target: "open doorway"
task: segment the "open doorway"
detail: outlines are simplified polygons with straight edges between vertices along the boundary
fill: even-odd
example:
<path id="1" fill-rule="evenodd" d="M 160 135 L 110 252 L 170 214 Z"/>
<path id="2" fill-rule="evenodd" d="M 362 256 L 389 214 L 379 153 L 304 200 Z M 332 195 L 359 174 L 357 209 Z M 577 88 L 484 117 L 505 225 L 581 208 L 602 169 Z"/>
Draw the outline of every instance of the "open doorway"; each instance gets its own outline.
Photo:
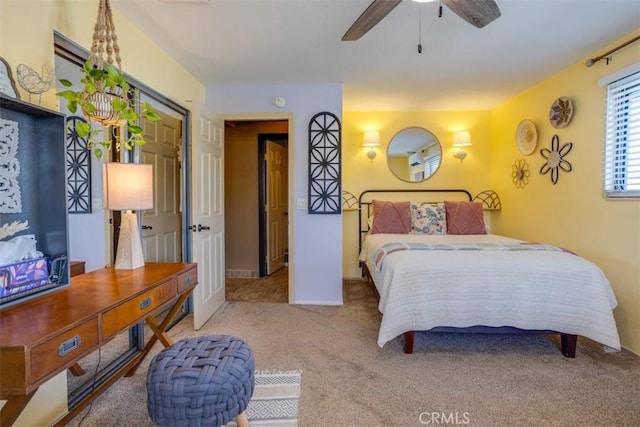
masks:
<path id="1" fill-rule="evenodd" d="M 288 120 L 236 120 L 225 122 L 225 254 L 225 269 L 227 300 L 288 302 L 288 270 L 287 266 L 288 244 L 288 168 Z"/>
<path id="2" fill-rule="evenodd" d="M 259 277 L 271 276 L 287 266 L 288 256 L 288 162 L 288 133 L 278 134 L 258 134 L 258 141 L 259 223 Z"/>

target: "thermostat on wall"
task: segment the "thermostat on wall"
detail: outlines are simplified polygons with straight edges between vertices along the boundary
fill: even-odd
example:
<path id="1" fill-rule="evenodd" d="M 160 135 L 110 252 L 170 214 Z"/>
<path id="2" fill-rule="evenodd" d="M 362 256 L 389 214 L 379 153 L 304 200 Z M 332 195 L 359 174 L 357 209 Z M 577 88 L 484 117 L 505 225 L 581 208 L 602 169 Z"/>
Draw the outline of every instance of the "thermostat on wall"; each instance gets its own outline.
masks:
<path id="1" fill-rule="evenodd" d="M 277 107 L 282 108 L 286 105 L 286 100 L 282 97 L 277 97 L 276 99 L 275 97 L 274 103 Z"/>

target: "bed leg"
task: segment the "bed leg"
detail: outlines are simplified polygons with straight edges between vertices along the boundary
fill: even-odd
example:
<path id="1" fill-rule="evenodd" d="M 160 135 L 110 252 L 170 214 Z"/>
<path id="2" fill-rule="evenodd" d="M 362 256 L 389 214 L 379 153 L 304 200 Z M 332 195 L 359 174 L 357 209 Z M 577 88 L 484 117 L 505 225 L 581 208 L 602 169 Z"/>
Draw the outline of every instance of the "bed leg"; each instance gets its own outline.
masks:
<path id="1" fill-rule="evenodd" d="M 577 341 L 577 335 L 561 334 L 561 348 L 562 354 L 566 357 L 571 358 L 575 358 Z"/>
<path id="2" fill-rule="evenodd" d="M 408 331 L 403 334 L 404 340 L 404 353 L 407 354 L 412 354 L 413 352 L 414 343 L 415 331 Z"/>

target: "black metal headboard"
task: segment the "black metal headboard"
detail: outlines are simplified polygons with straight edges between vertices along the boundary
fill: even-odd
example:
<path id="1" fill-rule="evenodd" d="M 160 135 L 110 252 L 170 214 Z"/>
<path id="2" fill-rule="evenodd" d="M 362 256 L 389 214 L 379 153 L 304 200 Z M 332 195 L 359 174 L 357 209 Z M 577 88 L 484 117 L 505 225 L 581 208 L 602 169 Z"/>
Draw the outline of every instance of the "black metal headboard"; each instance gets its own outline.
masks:
<path id="1" fill-rule="evenodd" d="M 368 220 L 372 213 L 372 200 L 399 201 L 426 202 L 434 203 L 441 202 L 445 200 L 461 200 L 472 201 L 472 196 L 467 190 L 459 189 L 382 189 L 380 190 L 367 190 L 361 193 L 358 199 L 359 217 L 359 231 L 358 235 L 359 247 L 361 249 L 363 237 L 369 230 Z"/>

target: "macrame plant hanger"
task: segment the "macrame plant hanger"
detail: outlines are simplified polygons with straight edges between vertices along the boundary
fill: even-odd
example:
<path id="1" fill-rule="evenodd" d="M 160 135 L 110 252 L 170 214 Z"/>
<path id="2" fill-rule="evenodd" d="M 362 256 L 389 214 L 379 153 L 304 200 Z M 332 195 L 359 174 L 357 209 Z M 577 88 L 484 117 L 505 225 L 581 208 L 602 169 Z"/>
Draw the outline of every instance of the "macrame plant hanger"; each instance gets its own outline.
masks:
<path id="1" fill-rule="evenodd" d="M 109 0 L 99 0 L 99 6 L 97 19 L 94 29 L 91 51 L 88 61 L 90 66 L 98 70 L 104 70 L 105 59 L 108 64 L 113 66 L 114 58 L 117 64 L 118 71 L 122 73 L 120 50 L 118 43 Z M 101 80 L 96 88 L 96 92 L 85 95 L 85 99 L 95 106 L 95 111 L 86 111 L 83 107 L 83 113 L 92 121 L 100 123 L 105 126 L 116 126 L 123 125 L 127 121 L 120 118 L 118 112 L 114 111 L 113 104 L 114 98 L 120 98 L 124 103 L 129 104 L 128 94 L 121 90 L 117 93 L 110 93 L 108 88 L 105 87 L 104 80 Z"/>

